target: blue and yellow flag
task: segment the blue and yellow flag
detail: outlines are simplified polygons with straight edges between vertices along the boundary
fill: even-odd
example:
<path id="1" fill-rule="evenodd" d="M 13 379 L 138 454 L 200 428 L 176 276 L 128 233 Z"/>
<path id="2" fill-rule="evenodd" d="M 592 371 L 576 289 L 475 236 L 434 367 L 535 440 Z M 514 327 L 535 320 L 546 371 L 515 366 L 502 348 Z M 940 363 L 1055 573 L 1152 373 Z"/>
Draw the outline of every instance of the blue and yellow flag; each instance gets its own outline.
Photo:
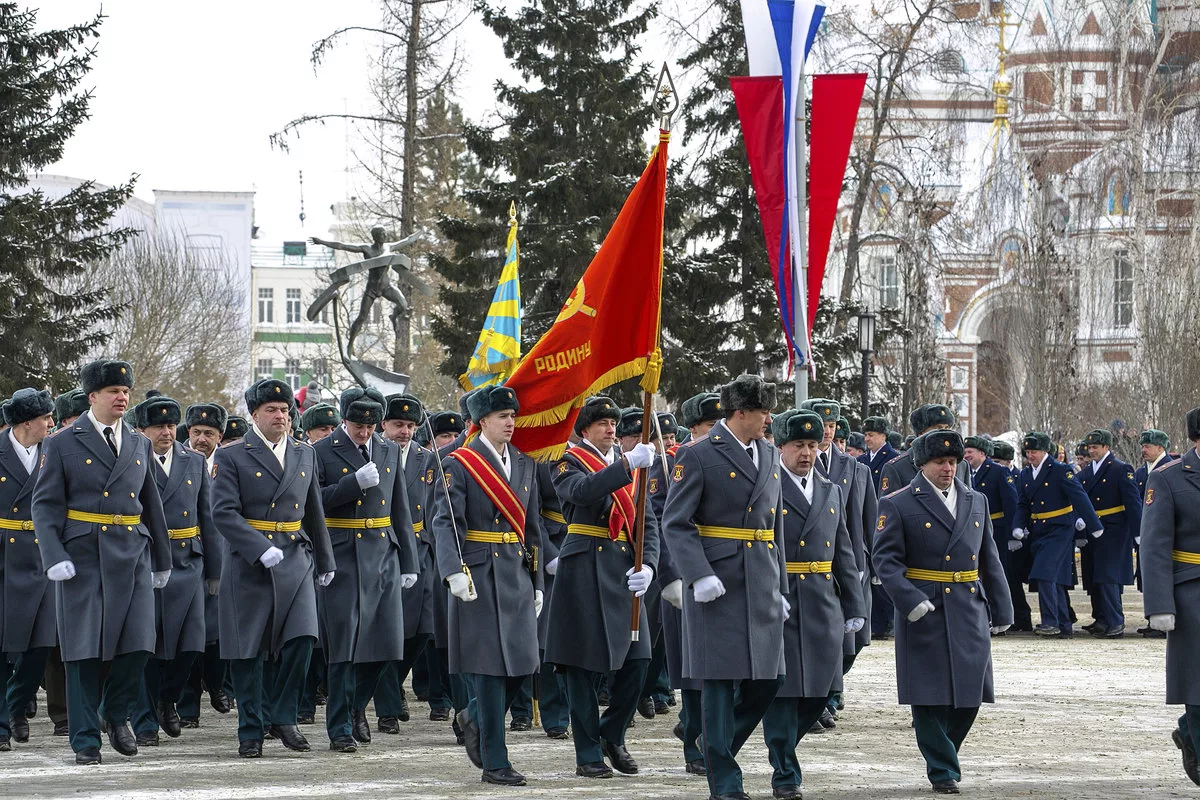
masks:
<path id="1" fill-rule="evenodd" d="M 505 263 L 476 347 L 468 365 L 468 371 L 459 377 L 459 383 L 466 390 L 502 383 L 514 370 L 520 358 L 522 308 L 518 270 L 519 262 L 516 209 L 514 202 L 509 209 L 509 232 L 507 240 Z"/>

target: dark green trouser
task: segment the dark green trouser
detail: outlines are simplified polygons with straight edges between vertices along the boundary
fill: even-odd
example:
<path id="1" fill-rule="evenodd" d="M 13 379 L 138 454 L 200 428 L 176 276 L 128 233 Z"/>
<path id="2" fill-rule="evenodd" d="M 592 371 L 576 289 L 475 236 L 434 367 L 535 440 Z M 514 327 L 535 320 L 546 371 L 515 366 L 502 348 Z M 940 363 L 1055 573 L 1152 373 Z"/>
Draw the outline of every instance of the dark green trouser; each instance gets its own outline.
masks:
<path id="1" fill-rule="evenodd" d="M 47 664 L 50 648 L 34 648 L 28 651 L 20 653 L 11 653 L 0 657 L 0 674 L 3 678 L 0 686 L 7 685 L 6 697 L 0 705 L 0 738 L 10 738 L 10 723 L 13 718 L 25 718 L 25 711 L 29 701 L 35 697 Z"/>
<path id="2" fill-rule="evenodd" d="M 158 717 L 158 705 L 160 701 L 165 702 L 177 703 L 195 662 L 202 655 L 197 652 L 178 652 L 175 659 L 164 659 L 152 658 L 147 663 L 136 703 L 132 713 L 132 723 L 135 734 L 157 733 L 160 727 L 160 721 Z"/>
<path id="3" fill-rule="evenodd" d="M 281 650 L 277 668 L 272 670 L 274 677 L 269 683 L 264 681 L 264 660 L 261 654 L 257 658 L 229 660 L 229 666 L 238 705 L 238 741 L 261 740 L 265 737 L 264 704 L 270 707 L 270 724 L 285 725 L 296 725 L 299 704 L 313 648 L 314 637 L 302 636 L 287 641 Z"/>
<path id="4" fill-rule="evenodd" d="M 427 633 L 419 633 L 404 640 L 403 649 L 403 659 L 394 661 L 385 662 L 385 666 L 373 691 L 375 710 L 378 717 L 399 717 L 402 707 L 403 684 L 418 663 L 425 663 L 423 656 L 426 649 L 431 649 L 431 635 Z"/>
<path id="5" fill-rule="evenodd" d="M 1199 753 L 1200 751 L 1200 705 L 1185 705 L 1185 713 L 1179 718 L 1178 725 L 1179 730 L 1185 741 L 1190 740 Z"/>
<path id="6" fill-rule="evenodd" d="M 111 725 L 124 725 L 132 712 L 141 684 L 144 668 L 150 656 L 149 652 L 140 651 L 119 655 L 109 662 L 102 662 L 99 658 L 65 662 L 69 733 L 72 749 L 77 753 L 87 749 L 100 747 L 100 713 L 104 714 L 106 722 Z"/>
<path id="7" fill-rule="evenodd" d="M 820 716 L 826 707 L 826 698 L 776 697 L 772 701 L 762 719 L 764 740 L 768 749 L 769 759 L 774 769 L 772 781 L 773 787 L 802 786 L 802 773 L 796 754 L 796 749 L 800 741 Z"/>
<path id="8" fill-rule="evenodd" d="M 680 710 L 678 716 L 683 728 L 684 739 L 683 748 L 686 763 L 705 759 L 704 755 L 698 746 L 698 740 L 702 731 L 702 691 L 697 689 L 681 689 Z"/>
<path id="9" fill-rule="evenodd" d="M 702 707 L 704 750 L 710 794 L 716 796 L 743 792 L 742 773 L 734 757 L 759 723 L 783 682 L 783 676 L 774 679 L 758 680 L 703 680 Z"/>
<path id="10" fill-rule="evenodd" d="M 330 739 L 351 736 L 353 712 L 364 710 L 376 688 L 381 674 L 386 666 L 394 662 L 377 661 L 360 663 L 342 662 L 328 664 L 327 676 L 328 696 L 326 706 L 326 728 Z"/>
<path id="11" fill-rule="evenodd" d="M 493 770 L 511 767 L 505 740 L 505 717 L 525 677 L 495 676 L 463 673 L 462 677 L 472 685 L 474 694 L 466 709 L 480 731 L 480 750 L 484 770 Z"/>
<path id="12" fill-rule="evenodd" d="M 623 745 L 627 728 L 635 713 L 645 680 L 649 659 L 627 659 L 619 670 L 609 674 L 610 702 L 602 717 L 598 708 L 598 688 L 603 674 L 573 667 L 563 667 L 560 672 L 566 691 L 572 725 L 577 765 L 603 762 L 601 739 L 615 745 Z"/>
<path id="13" fill-rule="evenodd" d="M 959 708 L 948 706 L 925 706 L 913 705 L 912 709 L 915 732 L 918 746 L 927 763 L 927 775 L 931 783 L 962 779 L 958 753 L 979 711 L 979 707 Z"/>

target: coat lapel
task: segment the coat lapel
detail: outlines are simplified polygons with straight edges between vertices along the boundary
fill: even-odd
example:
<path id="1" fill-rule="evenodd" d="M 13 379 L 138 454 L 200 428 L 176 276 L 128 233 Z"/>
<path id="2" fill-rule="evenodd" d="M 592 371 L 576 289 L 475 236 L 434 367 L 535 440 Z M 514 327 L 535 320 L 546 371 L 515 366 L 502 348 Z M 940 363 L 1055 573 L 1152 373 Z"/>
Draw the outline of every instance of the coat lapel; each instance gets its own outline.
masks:
<path id="1" fill-rule="evenodd" d="M 276 502 L 291 485 L 298 475 L 301 458 L 301 449 L 295 441 L 286 441 L 285 446 L 285 456 L 282 474 L 271 501 Z M 274 456 L 268 453 L 268 456 L 278 464 Z"/>
<path id="2" fill-rule="evenodd" d="M 1182 457 L 1182 463 L 1179 468 L 1183 470 L 1184 475 L 1195 485 L 1200 487 L 1200 458 L 1194 448 L 1190 448 Z"/>
<path id="3" fill-rule="evenodd" d="M 162 475 L 165 479 L 165 486 L 160 482 L 161 495 L 164 506 L 168 501 L 183 484 L 186 477 L 187 467 L 187 456 L 182 446 L 177 442 L 174 447 L 170 476 L 165 476 L 161 468 L 157 465 L 153 465 L 156 472 L 156 478 Z"/>
<path id="4" fill-rule="evenodd" d="M 139 455 L 143 452 L 140 446 L 141 441 L 148 441 L 130 427 L 122 422 L 122 440 L 119 454 L 110 473 L 109 479 L 106 486 L 110 486 L 117 479 L 135 462 L 135 455 Z M 108 446 L 100 436 L 102 446 L 108 451 Z"/>
<path id="5" fill-rule="evenodd" d="M 832 483 L 820 480 L 814 480 L 813 487 L 813 499 L 802 530 L 805 535 L 815 526 L 818 520 L 822 518 L 822 513 L 828 504 L 828 497 Z"/>
<path id="6" fill-rule="evenodd" d="M 918 478 L 914 480 L 913 493 L 924 505 L 926 511 L 930 513 L 943 523 L 948 531 L 953 532 L 955 527 L 955 520 L 951 515 L 942 498 L 936 494 L 936 490 L 919 473 Z"/>
<path id="7" fill-rule="evenodd" d="M 722 423 L 719 427 L 715 427 L 710 435 L 714 443 L 714 449 L 725 458 L 735 467 L 747 475 L 753 475 L 755 467 L 751 458 Z"/>
<path id="8" fill-rule="evenodd" d="M 267 470 L 277 479 L 281 478 L 282 470 L 278 461 L 264 441 L 258 435 L 255 430 L 251 428 L 243 439 L 243 446 L 262 467 Z"/>
<path id="9" fill-rule="evenodd" d="M 8 433 L 0 433 L 0 463 L 14 480 L 28 477 L 30 474 L 17 454 Z M 40 447 L 38 456 L 40 460 Z M 35 460 L 35 469 L 37 463 Z"/>
<path id="10" fill-rule="evenodd" d="M 751 505 L 757 502 L 759 498 L 770 484 L 773 478 L 778 478 L 778 468 L 776 464 L 776 451 L 769 447 L 765 440 L 759 439 L 752 444 L 757 449 L 759 466 L 755 478 L 755 484 L 751 494 Z M 745 460 L 751 460 L 746 455 Z M 749 466 L 753 469 L 752 461 Z"/>
<path id="11" fill-rule="evenodd" d="M 79 418 L 72 426 L 72 431 L 87 448 L 92 452 L 93 456 L 111 470 L 116 460 L 115 456 L 101 435 L 92 424 L 89 416 L 85 414 Z"/>
<path id="12" fill-rule="evenodd" d="M 965 533 L 976 501 L 974 493 L 964 484 L 956 478 L 956 501 L 954 525 L 949 543 L 947 547 L 947 553 Z M 945 503 L 939 503 L 943 508 Z"/>

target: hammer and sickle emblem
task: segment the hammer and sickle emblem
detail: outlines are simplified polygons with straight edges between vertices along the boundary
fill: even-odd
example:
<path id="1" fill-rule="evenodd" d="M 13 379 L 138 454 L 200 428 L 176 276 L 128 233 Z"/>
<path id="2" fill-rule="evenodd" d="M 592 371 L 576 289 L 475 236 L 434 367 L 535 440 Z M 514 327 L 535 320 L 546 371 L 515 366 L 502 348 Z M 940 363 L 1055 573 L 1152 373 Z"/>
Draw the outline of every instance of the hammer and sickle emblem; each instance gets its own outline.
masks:
<path id="1" fill-rule="evenodd" d="M 561 322 L 572 317 L 577 313 L 581 312 L 591 317 L 596 317 L 597 311 L 585 303 L 586 288 L 582 277 L 574 288 L 557 317 L 556 322 Z"/>

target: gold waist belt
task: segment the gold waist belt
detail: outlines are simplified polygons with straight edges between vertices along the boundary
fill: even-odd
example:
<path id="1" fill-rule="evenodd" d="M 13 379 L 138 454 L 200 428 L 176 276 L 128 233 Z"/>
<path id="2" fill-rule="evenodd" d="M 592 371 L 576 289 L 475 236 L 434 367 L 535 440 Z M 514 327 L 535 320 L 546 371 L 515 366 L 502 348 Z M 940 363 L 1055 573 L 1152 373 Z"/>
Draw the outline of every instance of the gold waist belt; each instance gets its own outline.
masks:
<path id="1" fill-rule="evenodd" d="M 832 569 L 832 561 L 795 562 L 789 561 L 785 565 L 787 574 L 826 573 L 830 573 Z"/>
<path id="2" fill-rule="evenodd" d="M 973 582 L 978 580 L 978 570 L 960 571 L 953 572 L 907 568 L 904 574 L 908 579 L 946 583 L 956 583 Z"/>
<path id="3" fill-rule="evenodd" d="M 572 523 L 568 525 L 568 533 L 583 535 L 606 539 L 612 539 L 608 529 L 603 527 Z M 615 541 L 622 542 L 628 542 L 629 540 L 626 532 L 622 530 Z"/>
<path id="4" fill-rule="evenodd" d="M 168 535 L 170 539 L 175 540 L 189 539 L 198 536 L 200 532 L 199 525 L 187 528 L 179 529 L 168 529 Z"/>
<path id="5" fill-rule="evenodd" d="M 107 525 L 118 525 L 133 526 L 141 523 L 141 515 L 100 514 L 68 509 L 67 518 L 71 520 Z"/>
<path id="6" fill-rule="evenodd" d="M 759 541 L 774 542 L 774 529 L 758 529 L 736 528 L 699 525 L 697 527 L 700 536 L 704 537 L 748 541 Z"/>
<path id="7" fill-rule="evenodd" d="M 380 517 L 378 518 L 326 518 L 325 523 L 328 528 L 353 529 L 365 529 L 389 527 L 392 523 L 391 517 Z"/>
<path id="8" fill-rule="evenodd" d="M 1074 511 L 1073 506 L 1068 506 L 1051 512 L 1033 513 L 1030 517 L 1034 520 L 1045 520 L 1065 515 Z"/>
<path id="9" fill-rule="evenodd" d="M 301 526 L 301 520 L 289 522 L 280 522 L 250 519 L 246 519 L 247 524 L 252 528 L 259 531 L 268 532 L 294 532 L 300 530 Z"/>
<path id="10" fill-rule="evenodd" d="M 489 532 L 485 531 L 467 530 L 465 537 L 465 541 L 482 542 L 496 544 L 509 544 L 520 543 L 520 539 L 517 533 L 513 532 Z"/>

